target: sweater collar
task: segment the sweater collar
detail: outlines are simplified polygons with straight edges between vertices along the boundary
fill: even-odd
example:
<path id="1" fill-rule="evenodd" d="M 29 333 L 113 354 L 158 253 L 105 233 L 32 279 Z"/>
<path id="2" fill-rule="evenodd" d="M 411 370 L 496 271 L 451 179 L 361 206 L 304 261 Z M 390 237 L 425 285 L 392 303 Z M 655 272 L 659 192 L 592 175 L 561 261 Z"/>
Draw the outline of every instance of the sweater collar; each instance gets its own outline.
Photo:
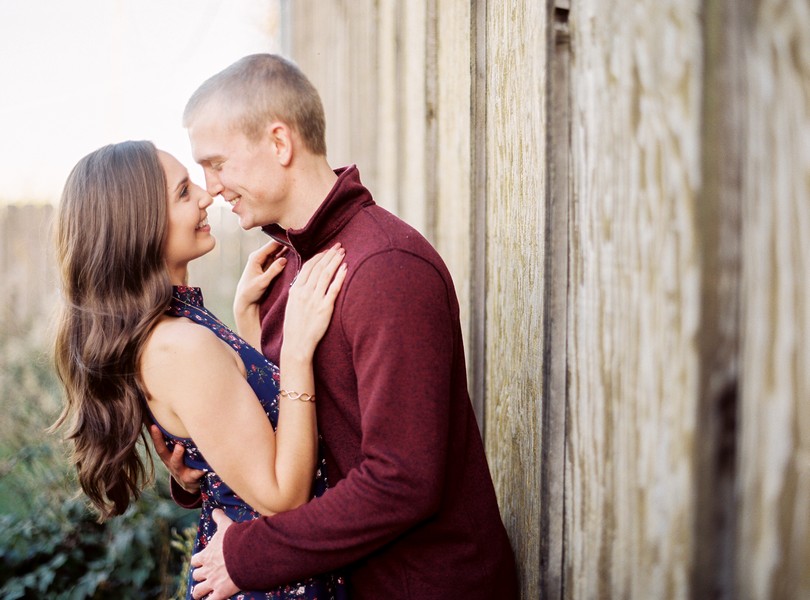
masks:
<path id="1" fill-rule="evenodd" d="M 306 260 L 328 246 L 349 220 L 361 209 L 374 204 L 371 193 L 362 185 L 356 164 L 334 170 L 338 178 L 330 192 L 303 228 L 285 230 L 275 223 L 261 228 L 266 234 L 283 243 L 290 245 Z"/>

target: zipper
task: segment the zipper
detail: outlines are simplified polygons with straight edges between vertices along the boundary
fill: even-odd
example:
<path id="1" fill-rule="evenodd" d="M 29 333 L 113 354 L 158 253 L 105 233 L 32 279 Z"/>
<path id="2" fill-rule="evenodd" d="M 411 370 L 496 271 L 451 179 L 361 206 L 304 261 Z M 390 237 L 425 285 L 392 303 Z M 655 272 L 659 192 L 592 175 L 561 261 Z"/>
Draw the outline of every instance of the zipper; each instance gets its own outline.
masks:
<path id="1" fill-rule="evenodd" d="M 287 235 L 285 240 L 275 235 L 268 234 L 271 238 L 285 246 L 290 250 L 297 256 L 298 260 L 297 270 L 289 285 L 290 289 L 294 284 L 297 278 L 301 271 L 303 264 L 303 260 L 300 254 L 296 249 Z"/>

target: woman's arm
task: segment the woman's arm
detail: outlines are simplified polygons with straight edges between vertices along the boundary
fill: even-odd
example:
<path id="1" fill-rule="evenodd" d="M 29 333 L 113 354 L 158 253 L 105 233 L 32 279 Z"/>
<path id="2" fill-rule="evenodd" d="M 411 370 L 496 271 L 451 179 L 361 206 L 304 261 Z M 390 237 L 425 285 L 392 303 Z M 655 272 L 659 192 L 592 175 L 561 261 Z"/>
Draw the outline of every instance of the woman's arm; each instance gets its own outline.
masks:
<path id="1" fill-rule="evenodd" d="M 345 251 L 337 244 L 328 251 L 317 255 L 304 264 L 289 292 L 289 298 L 286 308 L 280 361 L 281 389 L 279 397 L 279 416 L 276 432 L 280 464 L 291 471 L 289 476 L 301 469 L 308 469 L 310 485 L 317 456 L 318 438 L 315 406 L 313 364 L 314 350 L 328 327 L 336 298 L 346 274 L 346 266 L 342 262 Z M 309 499 L 311 489 L 306 487 L 306 495 L 296 506 L 304 503 Z M 309 432 L 308 444 L 303 443 L 304 432 Z M 300 453 L 302 447 L 306 447 L 306 452 Z"/>
<path id="2" fill-rule="evenodd" d="M 167 323 L 156 331 L 145 352 L 143 370 L 145 382 L 154 400 L 171 409 L 171 415 L 158 415 L 164 426 L 178 436 L 191 437 L 214 470 L 235 492 L 260 513 L 268 515 L 292 509 L 309 499 L 317 452 L 317 430 L 314 403 L 290 398 L 300 394 L 314 394 L 312 355 L 329 322 L 336 297 L 345 276 L 345 267 L 340 267 L 343 252 L 334 248 L 305 264 L 293 288 L 285 325 L 286 341 L 282 350 L 282 389 L 291 393 L 279 399 L 279 422 L 276 435 L 244 376 L 241 361 L 228 346 L 206 329 L 182 320 Z"/>

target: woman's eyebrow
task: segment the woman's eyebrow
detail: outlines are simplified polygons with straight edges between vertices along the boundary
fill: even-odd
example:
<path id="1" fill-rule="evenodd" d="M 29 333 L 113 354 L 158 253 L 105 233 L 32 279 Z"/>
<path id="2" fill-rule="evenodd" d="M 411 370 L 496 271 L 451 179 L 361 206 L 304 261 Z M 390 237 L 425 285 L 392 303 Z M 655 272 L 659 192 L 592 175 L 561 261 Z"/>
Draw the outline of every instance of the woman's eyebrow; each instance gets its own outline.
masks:
<path id="1" fill-rule="evenodd" d="M 189 178 L 187 174 L 183 179 L 179 181 L 177 185 L 175 186 L 174 191 L 176 191 L 181 188 L 189 182 Z"/>

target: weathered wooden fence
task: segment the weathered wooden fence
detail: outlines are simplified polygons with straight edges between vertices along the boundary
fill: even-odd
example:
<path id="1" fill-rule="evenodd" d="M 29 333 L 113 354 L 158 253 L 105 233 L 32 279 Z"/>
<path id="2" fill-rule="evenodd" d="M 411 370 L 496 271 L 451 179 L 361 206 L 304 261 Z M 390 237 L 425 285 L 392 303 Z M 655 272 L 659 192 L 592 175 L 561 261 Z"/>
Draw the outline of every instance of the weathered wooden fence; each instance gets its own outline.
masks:
<path id="1" fill-rule="evenodd" d="M 376 198 L 422 230 L 448 261 L 463 305 L 471 382 L 503 513 L 520 563 L 523 598 L 797 598 L 810 596 L 810 245 L 810 7 L 805 0 L 511 0 L 423 0 L 298 0 L 281 2 L 288 25 L 287 51 L 316 83 L 326 103 L 329 156 L 334 165 L 355 162 Z"/>
<path id="2" fill-rule="evenodd" d="M 21 206 L 0 206 L 0 281 L 2 285 L 2 304 L 0 308 L 0 326 L 5 334 L 20 335 L 23 327 L 30 327 L 32 322 L 47 320 L 56 298 L 55 271 L 50 230 L 53 210 L 50 205 L 32 205 Z"/>

